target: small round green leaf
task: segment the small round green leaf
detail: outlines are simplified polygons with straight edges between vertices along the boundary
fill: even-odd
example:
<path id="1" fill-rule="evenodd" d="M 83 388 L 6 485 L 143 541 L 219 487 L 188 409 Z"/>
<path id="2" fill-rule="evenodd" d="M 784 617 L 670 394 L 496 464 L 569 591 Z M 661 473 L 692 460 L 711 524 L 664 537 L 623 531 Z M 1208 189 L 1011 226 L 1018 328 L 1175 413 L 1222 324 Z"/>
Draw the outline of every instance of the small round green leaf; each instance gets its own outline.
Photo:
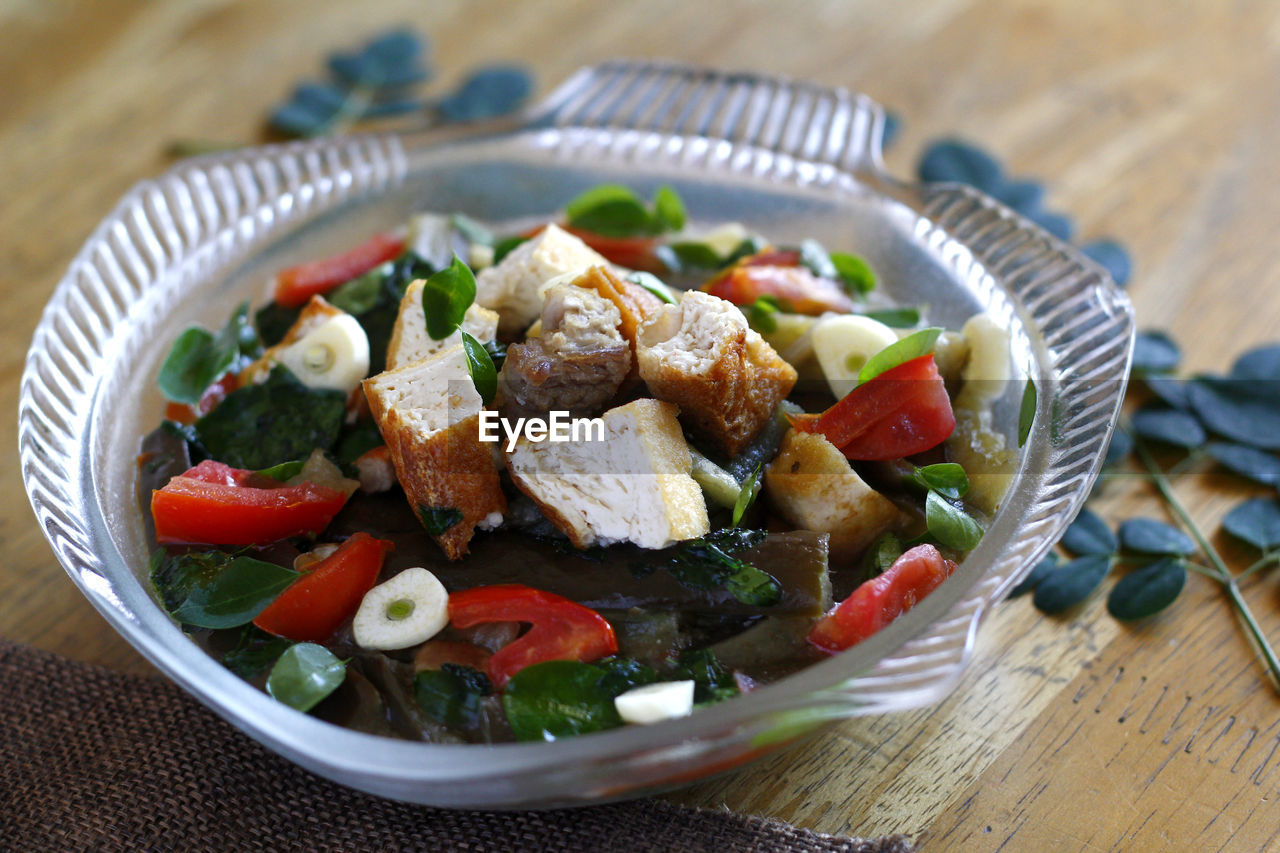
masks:
<path id="1" fill-rule="evenodd" d="M 1207 436 L 1199 421 L 1191 415 L 1174 409 L 1156 408 L 1144 408 L 1134 413 L 1131 421 L 1133 431 L 1142 438 L 1189 449 L 1198 447 L 1206 441 Z"/>
<path id="2" fill-rule="evenodd" d="M 861 257 L 850 253 L 832 252 L 829 257 L 839 279 L 852 294 L 866 295 L 876 287 L 876 276 L 871 266 Z M 895 310 L 907 314 L 897 314 L 898 322 L 890 322 L 884 319 L 879 320 L 893 327 L 910 327 L 919 323 L 919 313 L 916 309 L 908 308 Z M 889 309 L 881 313 L 889 314 L 896 309 Z M 906 323 L 905 318 L 915 316 Z"/>
<path id="3" fill-rule="evenodd" d="M 1165 558 L 1135 570 L 1117 582 L 1108 596 L 1107 609 L 1115 619 L 1128 621 L 1149 617 L 1169 606 L 1178 596 L 1184 587 L 1188 575 L 1185 566 L 1179 559 Z"/>
<path id="4" fill-rule="evenodd" d="M 1269 381 L 1280 380 L 1280 344 L 1270 344 L 1250 350 L 1239 356 L 1233 365 L 1230 372 L 1231 377 L 1235 379 Z"/>
<path id="5" fill-rule="evenodd" d="M 1054 614 L 1065 611 L 1085 600 L 1100 584 L 1110 569 L 1111 561 L 1109 556 L 1096 555 L 1078 558 L 1045 573 L 1034 590 L 1033 605 L 1042 612 Z"/>
<path id="6" fill-rule="evenodd" d="M 944 546 L 960 551 L 967 551 L 977 546 L 983 535 L 982 527 L 971 517 L 932 489 L 927 495 L 925 508 L 926 524 L 929 534 Z"/>
<path id="7" fill-rule="evenodd" d="M 969 481 L 963 467 L 957 463 L 939 463 L 913 468 L 912 479 L 926 489 L 933 489 L 945 497 L 954 500 L 960 499 L 969 489 Z"/>
<path id="8" fill-rule="evenodd" d="M 433 340 L 442 340 L 448 337 L 461 326 L 467 310 L 475 300 L 476 284 L 472 270 L 455 255 L 451 265 L 427 277 L 422 292 L 422 302 L 428 334 Z"/>
<path id="9" fill-rule="evenodd" d="M 1192 539 L 1176 527 L 1154 519 L 1144 518 L 1133 518 L 1122 523 L 1119 529 L 1119 540 L 1122 548 L 1127 551 L 1155 555 L 1185 556 L 1195 553 L 1196 546 Z"/>
<path id="10" fill-rule="evenodd" d="M 1150 330 L 1139 333 L 1136 337 L 1132 368 L 1134 374 L 1138 376 L 1153 374 L 1170 373 L 1177 368 L 1181 360 L 1181 352 L 1176 342 L 1164 332 Z"/>
<path id="11" fill-rule="evenodd" d="M 1117 539 L 1104 520 L 1091 510 L 1082 509 L 1076 519 L 1068 526 L 1061 540 L 1062 546 L 1076 556 L 1111 555 L 1118 549 Z"/>
<path id="12" fill-rule="evenodd" d="M 1263 551 L 1268 551 L 1280 545 L 1280 503 L 1271 498 L 1254 498 L 1243 502 L 1230 511 L 1223 520 L 1222 525 L 1227 532 Z"/>
<path id="13" fill-rule="evenodd" d="M 1236 474 L 1259 483 L 1272 486 L 1280 485 L 1280 459 L 1272 454 L 1244 445 L 1221 442 L 1211 442 L 1205 446 L 1206 452 L 1221 465 Z"/>
<path id="14" fill-rule="evenodd" d="M 1190 383 L 1188 394 L 1190 403 L 1196 415 L 1209 430 L 1240 443 L 1267 450 L 1280 449 L 1280 398 L 1272 387 L 1275 383 L 1254 380 L 1229 379 L 1216 377 L 1199 377 Z"/>
<path id="15" fill-rule="evenodd" d="M 300 711 L 307 712 L 340 686 L 345 678 L 346 665 L 325 647 L 312 643 L 298 643 L 286 650 L 272 668 L 266 683 L 267 692 L 276 699 Z"/>
<path id="16" fill-rule="evenodd" d="M 553 740 L 619 726 L 621 722 L 613 702 L 613 697 L 603 683 L 610 672 L 602 667 L 571 661 L 549 661 L 528 666 L 516 673 L 507 684 L 502 700 L 508 721 L 517 740 Z"/>

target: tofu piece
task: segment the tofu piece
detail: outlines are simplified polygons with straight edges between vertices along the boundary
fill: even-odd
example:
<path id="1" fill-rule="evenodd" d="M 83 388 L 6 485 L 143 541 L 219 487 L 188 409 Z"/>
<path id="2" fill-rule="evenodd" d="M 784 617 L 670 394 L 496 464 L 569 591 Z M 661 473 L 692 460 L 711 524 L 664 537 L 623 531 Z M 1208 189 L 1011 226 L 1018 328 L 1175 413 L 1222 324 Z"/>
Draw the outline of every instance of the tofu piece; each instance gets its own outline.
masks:
<path id="1" fill-rule="evenodd" d="M 655 397 L 679 405 L 683 421 L 691 430 L 712 442 L 721 453 L 730 458 L 738 454 L 771 416 L 779 402 L 789 393 L 797 380 L 796 370 L 784 360 L 750 327 L 741 312 L 726 300 L 698 291 L 686 292 L 679 305 L 665 305 L 642 325 L 638 334 L 637 358 L 641 377 Z"/>
<path id="2" fill-rule="evenodd" d="M 794 527 L 829 534 L 832 554 L 842 557 L 851 556 L 864 549 L 882 532 L 903 522 L 904 515 L 897 505 L 874 490 L 861 479 L 840 451 L 821 434 L 791 431 L 785 435 L 776 458 L 765 468 L 764 489 L 772 505 Z"/>
<path id="3" fill-rule="evenodd" d="M 608 261 L 577 237 L 551 223 L 537 235 L 513 249 L 499 264 L 482 270 L 477 277 L 476 304 L 497 311 L 500 316 L 499 333 L 510 338 L 522 331 L 539 316 L 543 303 L 542 287 L 550 280 L 559 276 L 581 272 L 592 266 L 608 266 Z"/>
<path id="4" fill-rule="evenodd" d="M 344 311 L 331 304 L 320 295 L 313 295 L 300 312 L 296 320 L 278 343 L 264 350 L 261 356 L 243 370 L 240 377 L 243 384 L 247 385 L 264 381 L 272 368 L 279 360 L 279 354 L 292 345 L 333 318 L 344 315 Z"/>
<path id="5" fill-rule="evenodd" d="M 439 534 L 431 534 L 449 559 L 454 560 L 464 557 L 476 529 L 489 529 L 500 525 L 506 505 L 494 459 L 493 445 L 479 440 L 479 415 L 483 404 L 469 375 L 463 348 L 459 345 L 403 367 L 369 378 L 362 384 L 374 418 L 385 441 L 399 481 L 418 516 L 423 508 L 459 510 L 463 518 Z"/>
<path id="6" fill-rule="evenodd" d="M 401 301 L 386 355 L 387 370 L 393 370 L 424 358 L 451 347 L 461 345 L 461 336 L 459 330 L 442 340 L 432 339 L 427 332 L 422 300 L 423 280 L 415 280 L 409 284 Z M 473 303 L 466 311 L 461 328 L 481 342 L 495 340 L 499 318 L 497 313 Z"/>
<path id="7" fill-rule="evenodd" d="M 597 415 L 616 396 L 632 365 L 631 345 L 619 333 L 620 313 L 613 303 L 593 290 L 571 284 L 554 284 L 546 290 L 538 337 L 510 345 L 501 371 L 502 411 L 506 418 L 544 416 L 551 411 L 562 410 L 579 417 Z"/>
<path id="8" fill-rule="evenodd" d="M 645 398 L 603 413 L 604 441 L 534 442 L 522 436 L 507 457 L 507 466 L 515 485 L 535 502 L 547 518 L 579 548 L 628 542 L 653 550 L 707 534 L 710 526 L 701 490 L 690 474 L 692 461 L 677 418 L 675 405 Z"/>

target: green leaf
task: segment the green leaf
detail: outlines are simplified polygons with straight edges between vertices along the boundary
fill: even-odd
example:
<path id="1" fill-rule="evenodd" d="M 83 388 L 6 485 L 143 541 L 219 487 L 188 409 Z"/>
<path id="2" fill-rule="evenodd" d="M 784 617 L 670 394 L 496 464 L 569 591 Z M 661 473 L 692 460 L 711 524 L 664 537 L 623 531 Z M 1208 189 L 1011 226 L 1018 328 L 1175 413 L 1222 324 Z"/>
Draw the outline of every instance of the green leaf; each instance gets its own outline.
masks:
<path id="1" fill-rule="evenodd" d="M 721 258 L 711 246 L 705 243 L 689 241 L 676 241 L 666 245 L 674 254 L 682 267 L 694 267 L 706 269 L 715 269 L 721 266 L 723 262 Z"/>
<path id="2" fill-rule="evenodd" d="M 1204 446 L 1206 453 L 1221 465 L 1234 473 L 1259 483 L 1272 486 L 1280 485 L 1280 459 L 1273 455 L 1244 445 L 1220 442 L 1211 442 Z"/>
<path id="3" fill-rule="evenodd" d="M 1156 408 L 1143 408 L 1133 414 L 1131 423 L 1134 433 L 1143 438 L 1189 449 L 1202 445 L 1207 439 L 1206 433 L 1198 420 L 1191 415 L 1174 409 Z"/>
<path id="4" fill-rule="evenodd" d="M 1240 355 L 1233 364 L 1230 373 L 1231 379 L 1272 381 L 1280 379 L 1280 344 L 1268 344 L 1250 350 Z"/>
<path id="5" fill-rule="evenodd" d="M 1047 575 L 1058 567 L 1060 562 L 1057 554 L 1050 552 L 1034 566 L 1029 574 L 1009 592 L 1008 598 L 1013 598 L 1021 596 L 1036 589 L 1039 584 Z"/>
<path id="6" fill-rule="evenodd" d="M 817 241 L 813 239 L 806 239 L 801 243 L 799 251 L 799 262 L 801 266 L 805 267 L 817 277 L 835 281 L 839 279 L 839 273 L 826 249 Z"/>
<path id="7" fill-rule="evenodd" d="M 1037 404 L 1037 388 L 1033 380 L 1029 378 L 1026 383 L 1023 394 L 1020 407 L 1018 434 L 1018 447 L 1024 446 L 1034 423 Z"/>
<path id="8" fill-rule="evenodd" d="M 983 536 L 983 531 L 976 521 L 936 492 L 931 490 L 927 495 L 925 508 L 926 524 L 929 534 L 944 546 L 960 551 L 967 551 L 977 546 Z"/>
<path id="9" fill-rule="evenodd" d="M 1271 498 L 1254 498 L 1241 502 L 1224 517 L 1222 525 L 1227 532 L 1263 551 L 1269 551 L 1280 545 L 1280 503 Z"/>
<path id="10" fill-rule="evenodd" d="M 570 226 L 608 237 L 626 237 L 652 234 L 656 231 L 653 217 L 638 196 L 630 189 L 620 185 L 604 184 L 592 188 L 581 194 L 566 205 L 566 217 Z"/>
<path id="11" fill-rule="evenodd" d="M 248 302 L 240 304 L 226 324 L 216 335 L 198 327 L 188 328 L 178 336 L 161 367 L 157 380 L 160 389 L 166 397 L 180 403 L 197 404 L 206 390 L 233 365 L 240 355 L 257 349 L 257 333 L 248 321 Z"/>
<path id="12" fill-rule="evenodd" d="M 500 372 L 507 356 L 507 346 L 496 340 L 489 340 L 482 343 L 496 371 Z"/>
<path id="13" fill-rule="evenodd" d="M 921 317 L 920 309 L 915 307 L 903 307 L 899 308 L 878 309 L 865 311 L 862 315 L 893 328 L 912 328 L 919 324 Z"/>
<path id="14" fill-rule="evenodd" d="M 1118 543 L 1116 537 L 1103 519 L 1087 508 L 1081 510 L 1075 520 L 1068 526 L 1061 539 L 1061 545 L 1076 556 L 1111 555 L 1118 549 Z"/>
<path id="15" fill-rule="evenodd" d="M 769 334 L 777 331 L 777 320 L 775 315 L 781 308 L 778 298 L 771 295 L 764 295 L 757 298 L 747 309 L 747 317 L 751 326 L 763 334 Z"/>
<path id="16" fill-rule="evenodd" d="M 737 527 L 745 513 L 753 503 L 761 490 L 761 467 L 759 465 L 742 484 L 732 510 L 732 526 Z"/>
<path id="17" fill-rule="evenodd" d="M 603 667 L 571 661 L 549 661 L 528 666 L 516 673 L 507 684 L 503 696 L 503 707 L 515 738 L 522 741 L 539 740 L 553 741 L 557 739 L 616 727 L 622 724 L 613 702 L 614 697 L 603 683 L 610 671 Z"/>
<path id="18" fill-rule="evenodd" d="M 1149 617 L 1169 606 L 1180 594 L 1186 582 L 1187 572 L 1183 561 L 1167 557 L 1134 570 L 1117 582 L 1108 596 L 1107 605 L 1108 612 L 1116 619 L 1128 621 Z"/>
<path id="19" fill-rule="evenodd" d="M 708 649 L 698 649 L 682 651 L 674 663 L 673 680 L 693 680 L 695 684 L 695 704 L 711 704 L 738 695 L 740 691 L 732 674 L 721 665 L 714 652 Z"/>
<path id="20" fill-rule="evenodd" d="M 248 385 L 232 392 L 216 408 L 195 423 L 197 437 L 213 458 L 237 468 L 259 470 L 308 456 L 316 448 L 327 450 L 333 446 L 341 430 L 345 416 L 347 395 L 340 391 L 311 389 L 302 384 L 284 366 L 275 366 L 264 383 Z"/>
<path id="21" fill-rule="evenodd" d="M 933 352 L 938 337 L 943 330 L 939 327 L 930 327 L 913 333 L 886 347 L 871 357 L 861 369 L 858 376 L 859 384 L 868 381 L 904 363 Z"/>
<path id="22" fill-rule="evenodd" d="M 235 648 L 223 655 L 221 662 L 229 670 L 241 678 L 254 679 L 270 666 L 292 645 L 292 641 L 271 634 L 258 628 L 250 623 L 242 627 L 240 637 Z"/>
<path id="23" fill-rule="evenodd" d="M 520 235 L 514 235 L 497 240 L 493 245 L 494 253 L 493 263 L 496 265 L 501 262 L 510 252 L 523 243 L 528 241 L 530 238 Z"/>
<path id="24" fill-rule="evenodd" d="M 1138 333 L 1135 338 L 1135 345 L 1133 357 L 1132 370 L 1135 376 L 1169 373 L 1177 368 L 1181 360 L 1181 352 L 1176 342 L 1164 332 L 1148 330 Z"/>
<path id="25" fill-rule="evenodd" d="M 250 622 L 299 577 L 299 573 L 291 569 L 245 556 L 230 558 L 217 572 L 201 571 L 186 588 L 185 600 L 171 610 L 172 616 L 183 624 L 214 629 L 237 627 Z"/>
<path id="26" fill-rule="evenodd" d="M 862 258 L 854 254 L 839 252 L 831 252 L 829 258 L 839 279 L 852 294 L 866 295 L 876 287 L 876 275 L 870 265 Z M 919 312 L 915 309 L 891 309 L 891 310 L 915 312 L 915 319 L 908 323 L 897 324 L 908 328 L 919 322 Z M 891 326 L 896 324 L 883 320 L 879 320 Z M 869 316 L 875 312 L 867 312 Z"/>
<path id="27" fill-rule="evenodd" d="M 350 425 L 344 424 L 341 434 L 333 449 L 333 454 L 340 465 L 350 466 L 363 454 L 385 443 L 375 421 L 362 419 Z"/>
<path id="28" fill-rule="evenodd" d="M 346 665 L 325 647 L 314 643 L 299 643 L 289 647 L 281 656 L 272 669 L 266 683 L 267 692 L 275 699 L 302 712 L 308 711 L 339 687 L 345 679 Z"/>
<path id="29" fill-rule="evenodd" d="M 769 246 L 759 235 L 752 235 L 743 239 L 721 262 L 721 268 L 727 267 L 746 257 L 761 253 Z"/>
<path id="30" fill-rule="evenodd" d="M 969 481 L 963 467 L 957 463 L 939 463 L 920 467 L 913 468 L 912 479 L 926 490 L 931 489 L 952 500 L 959 500 L 969 490 Z"/>
<path id="31" fill-rule="evenodd" d="M 658 673 L 651 667 L 639 661 L 630 658 L 615 656 L 595 661 L 595 665 L 605 670 L 606 674 L 600 681 L 601 689 L 615 697 L 634 688 L 659 681 Z"/>
<path id="32" fill-rule="evenodd" d="M 435 273 L 426 279 L 422 292 L 422 302 L 428 334 L 433 340 L 442 340 L 448 337 L 461 326 L 467 310 L 475 300 L 476 284 L 472 271 L 455 255 L 450 266 Z"/>
<path id="33" fill-rule="evenodd" d="M 673 188 L 663 185 L 656 190 L 654 198 L 654 216 L 663 231 L 679 231 L 684 228 L 687 216 L 683 201 Z"/>
<path id="34" fill-rule="evenodd" d="M 754 606 L 767 607 L 778 603 L 782 597 L 782 589 L 777 580 L 767 573 L 734 556 L 734 552 L 751 548 L 760 543 L 768 534 L 764 531 L 728 527 L 711 533 L 700 539 L 690 540 L 656 553 L 645 566 L 665 568 L 677 581 L 693 589 L 715 589 L 723 586 L 738 600 Z"/>
<path id="35" fill-rule="evenodd" d="M 1157 520 L 1145 518 L 1132 518 L 1123 522 L 1118 530 L 1120 546 L 1126 551 L 1156 555 L 1186 556 L 1196 552 L 1196 546 L 1190 537 L 1177 528 Z"/>
<path id="36" fill-rule="evenodd" d="M 868 570 L 868 576 L 874 576 L 882 573 L 892 566 L 895 561 L 904 553 L 904 545 L 896 534 L 890 531 L 880 535 L 868 549 L 865 560 Z"/>
<path id="37" fill-rule="evenodd" d="M 424 527 L 431 536 L 441 536 L 464 518 L 464 514 L 458 509 L 451 507 L 426 507 L 419 505 L 418 514 Z"/>
<path id="38" fill-rule="evenodd" d="M 279 482 L 284 482 L 300 473 L 305 465 L 305 460 L 292 460 L 255 472 Z"/>
<path id="39" fill-rule="evenodd" d="M 467 361 L 468 369 L 476 389 L 485 405 L 489 405 L 494 399 L 497 389 L 497 370 L 487 348 L 469 333 L 462 331 L 461 338 Z"/>
<path id="40" fill-rule="evenodd" d="M 1195 414 L 1208 429 L 1236 442 L 1266 450 L 1280 449 L 1280 398 L 1273 387 L 1276 383 L 1212 377 L 1198 377 L 1188 385 L 1188 399 Z"/>
<path id="41" fill-rule="evenodd" d="M 470 667 L 447 663 L 439 670 L 424 670 L 416 674 L 414 680 L 414 695 L 417 703 L 429 718 L 450 726 L 465 728 L 473 728 L 479 724 L 483 710 L 483 699 L 492 693 L 492 685 L 484 674 Z"/>
<path id="42" fill-rule="evenodd" d="M 407 251 L 393 261 L 380 265 L 368 273 L 341 285 L 326 297 L 331 302 L 356 317 L 364 330 L 369 341 L 370 357 L 370 376 L 384 371 L 386 351 L 399 314 L 400 304 L 409 283 L 416 279 L 426 279 L 436 271 L 433 265 L 412 251 Z"/>
<path id="43" fill-rule="evenodd" d="M 394 267 L 393 262 L 387 262 L 377 266 L 365 273 L 338 286 L 325 297 L 332 305 L 356 317 L 373 309 L 381 299 L 385 279 L 392 274 Z"/>
<path id="44" fill-rule="evenodd" d="M 637 271 L 627 274 L 626 280 L 638 285 L 651 293 L 667 304 L 674 304 L 678 303 L 669 287 L 653 274 L 641 271 Z"/>
<path id="45" fill-rule="evenodd" d="M 1110 556 L 1095 555 L 1078 558 L 1045 573 L 1034 590 L 1033 605 L 1042 612 L 1054 614 L 1065 611 L 1085 600 L 1100 584 L 1110 569 L 1111 561 Z"/>

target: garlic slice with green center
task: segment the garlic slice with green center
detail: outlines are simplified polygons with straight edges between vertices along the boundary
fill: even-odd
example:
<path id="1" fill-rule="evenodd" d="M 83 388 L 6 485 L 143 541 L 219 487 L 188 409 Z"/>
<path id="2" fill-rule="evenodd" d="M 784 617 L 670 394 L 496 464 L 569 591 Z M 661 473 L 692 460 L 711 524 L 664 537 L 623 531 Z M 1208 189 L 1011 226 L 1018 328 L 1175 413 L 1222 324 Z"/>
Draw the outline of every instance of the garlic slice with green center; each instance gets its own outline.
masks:
<path id="1" fill-rule="evenodd" d="M 890 327 L 874 319 L 860 315 L 842 314 L 819 319 L 812 329 L 813 350 L 835 398 L 840 400 L 856 387 L 860 370 L 872 356 L 898 341 L 898 336 Z"/>
<path id="2" fill-rule="evenodd" d="M 276 358 L 309 388 L 351 392 L 368 374 L 370 363 L 369 345 L 366 333 L 354 317 L 346 313 L 333 317 L 280 352 Z"/>
<path id="3" fill-rule="evenodd" d="M 355 642 L 365 649 L 390 650 L 407 648 L 424 642 L 439 633 L 448 623 L 448 593 L 436 577 L 424 568 L 415 567 L 405 570 L 366 593 L 354 618 L 352 628 Z"/>

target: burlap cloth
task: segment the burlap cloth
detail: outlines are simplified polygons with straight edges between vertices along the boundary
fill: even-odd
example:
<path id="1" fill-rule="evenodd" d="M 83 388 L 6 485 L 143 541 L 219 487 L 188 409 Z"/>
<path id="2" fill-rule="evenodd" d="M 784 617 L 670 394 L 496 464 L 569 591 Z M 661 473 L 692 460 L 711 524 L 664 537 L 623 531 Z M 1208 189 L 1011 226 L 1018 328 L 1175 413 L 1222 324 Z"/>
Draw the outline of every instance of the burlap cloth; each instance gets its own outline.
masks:
<path id="1" fill-rule="evenodd" d="M 901 837 L 861 840 L 821 835 L 778 822 L 724 812 L 692 810 L 653 799 L 581 809 L 535 812 L 473 812 L 418 807 L 371 797 L 328 782 L 265 750 L 162 679 L 123 675 L 0 639 L 0 851 L 409 851 L 772 851 L 839 851 L 863 853 L 905 853 L 913 848 Z"/>

